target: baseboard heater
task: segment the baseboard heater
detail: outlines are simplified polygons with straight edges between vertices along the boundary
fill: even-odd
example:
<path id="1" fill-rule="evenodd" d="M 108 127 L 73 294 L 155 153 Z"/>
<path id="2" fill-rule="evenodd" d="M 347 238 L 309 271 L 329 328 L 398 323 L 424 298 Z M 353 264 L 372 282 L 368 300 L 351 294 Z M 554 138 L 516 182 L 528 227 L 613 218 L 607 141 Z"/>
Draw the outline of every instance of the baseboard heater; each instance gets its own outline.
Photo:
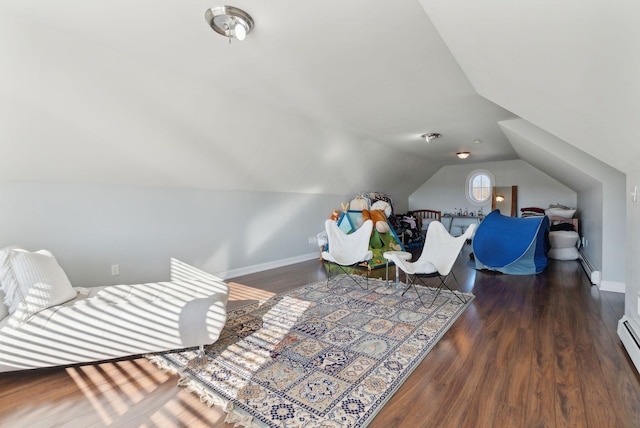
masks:
<path id="1" fill-rule="evenodd" d="M 637 332 L 638 330 L 638 324 L 633 320 L 624 315 L 618 322 L 617 333 L 627 352 L 636 367 L 636 370 L 640 372 L 640 337 Z"/>
<path id="2" fill-rule="evenodd" d="M 583 249 L 579 249 L 579 253 L 580 255 L 579 259 L 582 266 L 585 272 L 593 285 L 599 286 L 601 282 L 601 273 L 593 264 L 582 250 Z"/>

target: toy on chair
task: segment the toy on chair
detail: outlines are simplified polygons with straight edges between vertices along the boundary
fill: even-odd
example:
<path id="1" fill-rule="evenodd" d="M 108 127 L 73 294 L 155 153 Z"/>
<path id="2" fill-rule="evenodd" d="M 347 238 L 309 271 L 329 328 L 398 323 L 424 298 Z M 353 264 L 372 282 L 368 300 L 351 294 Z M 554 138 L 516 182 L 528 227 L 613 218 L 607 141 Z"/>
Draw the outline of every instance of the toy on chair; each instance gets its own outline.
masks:
<path id="1" fill-rule="evenodd" d="M 362 213 L 364 221 L 371 219 L 374 225 L 370 242 L 371 248 L 379 249 L 387 245 L 393 250 L 397 251 L 401 251 L 402 247 L 396 242 L 394 238 L 387 235 L 391 229 L 387 220 L 388 215 L 387 212 L 392 212 L 389 204 L 383 201 L 377 201 L 372 205 L 371 210 L 363 210 Z"/>

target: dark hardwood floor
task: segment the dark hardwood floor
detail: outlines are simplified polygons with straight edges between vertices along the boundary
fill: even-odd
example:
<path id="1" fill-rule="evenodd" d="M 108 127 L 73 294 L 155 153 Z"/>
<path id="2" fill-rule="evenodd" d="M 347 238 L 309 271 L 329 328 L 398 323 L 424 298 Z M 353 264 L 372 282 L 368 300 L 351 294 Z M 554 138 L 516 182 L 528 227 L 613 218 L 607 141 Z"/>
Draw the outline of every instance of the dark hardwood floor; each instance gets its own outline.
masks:
<path id="1" fill-rule="evenodd" d="M 468 262 L 468 245 L 454 268 L 462 289 L 473 292 L 477 297 L 372 422 L 371 427 L 640 427 L 640 379 L 616 335 L 617 322 L 624 312 L 624 295 L 602 292 L 590 285 L 578 262 L 551 261 L 546 271 L 538 275 L 512 276 L 476 271 Z M 162 372 L 142 357 L 101 364 L 0 374 L 0 426 L 17 427 L 89 426 L 138 427 L 164 427 L 233 426 L 224 422 L 224 413 L 218 408 L 209 408 L 194 395 L 177 386 L 177 377 Z M 229 308 L 325 278 L 320 262 L 310 261 L 229 280 L 232 290 Z M 384 276 L 384 268 L 374 274 Z"/>

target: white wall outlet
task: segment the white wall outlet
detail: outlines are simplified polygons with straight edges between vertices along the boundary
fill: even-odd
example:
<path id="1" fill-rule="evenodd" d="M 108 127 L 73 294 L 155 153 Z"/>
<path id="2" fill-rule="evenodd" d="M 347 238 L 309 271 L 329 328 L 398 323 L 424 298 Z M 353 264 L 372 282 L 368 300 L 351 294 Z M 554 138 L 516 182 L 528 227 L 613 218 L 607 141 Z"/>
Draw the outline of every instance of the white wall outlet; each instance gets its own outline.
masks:
<path id="1" fill-rule="evenodd" d="M 111 274 L 112 276 L 116 276 L 119 275 L 119 264 L 115 264 L 111 266 Z"/>
<path id="2" fill-rule="evenodd" d="M 308 237 L 308 243 L 311 244 L 316 244 L 317 242 L 317 238 L 315 237 Z"/>

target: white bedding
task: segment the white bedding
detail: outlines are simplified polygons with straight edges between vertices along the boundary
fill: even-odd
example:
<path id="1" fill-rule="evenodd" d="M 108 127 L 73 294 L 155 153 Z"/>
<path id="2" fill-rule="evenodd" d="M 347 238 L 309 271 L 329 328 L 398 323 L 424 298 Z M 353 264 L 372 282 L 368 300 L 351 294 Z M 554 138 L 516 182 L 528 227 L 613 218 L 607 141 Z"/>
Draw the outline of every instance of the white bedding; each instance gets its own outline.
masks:
<path id="1" fill-rule="evenodd" d="M 229 289 L 223 281 L 201 271 L 198 277 L 172 278 L 171 282 L 111 286 L 95 288 L 76 288 L 79 293 L 75 299 L 40 311 L 23 322 L 11 315 L 0 321 L 0 372 L 6 371 L 98 361 L 126 356 L 209 344 L 216 341 L 226 321 L 226 306 Z"/>

